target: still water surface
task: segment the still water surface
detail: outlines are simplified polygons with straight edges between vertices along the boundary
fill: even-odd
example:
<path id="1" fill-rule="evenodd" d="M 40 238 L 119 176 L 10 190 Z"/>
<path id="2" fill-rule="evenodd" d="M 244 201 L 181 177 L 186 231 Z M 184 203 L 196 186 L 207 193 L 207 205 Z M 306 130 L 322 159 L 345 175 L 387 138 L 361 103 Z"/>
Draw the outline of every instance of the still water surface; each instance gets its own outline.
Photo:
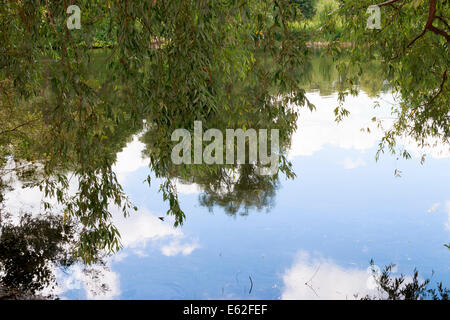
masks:
<path id="1" fill-rule="evenodd" d="M 282 177 L 265 205 L 258 209 L 253 206 L 240 207 L 235 215 L 218 205 L 208 207 L 202 205 L 202 188 L 195 184 L 177 184 L 181 205 L 187 217 L 183 226 L 174 229 L 170 216 L 161 220 L 168 208 L 159 191 L 159 182 L 148 167 L 148 160 L 141 155 L 145 147 L 137 135 L 118 156 L 115 170 L 124 189 L 140 210 L 124 219 L 119 211 L 114 214 L 114 221 L 120 231 L 124 248 L 107 260 L 107 268 L 99 267 L 97 277 L 89 277 L 81 271 L 81 266 L 74 266 L 65 271 L 57 270 L 58 287 L 55 292 L 63 298 L 79 299 L 347 299 L 375 292 L 368 269 L 371 258 L 380 268 L 391 263 L 396 263 L 395 274 L 411 274 L 416 267 L 423 278 L 432 277 L 432 282 L 442 281 L 445 287 L 450 285 L 450 254 L 443 244 L 450 243 L 450 153 L 447 146 L 437 146 L 428 150 L 424 165 L 420 160 L 424 152 L 405 139 L 404 143 L 414 157 L 407 161 L 385 153 L 377 163 L 375 156 L 381 134 L 371 119 L 375 116 L 389 123 L 389 108 L 396 99 L 386 91 L 377 98 L 363 90 L 359 96 L 348 98 L 345 104 L 352 114 L 340 124 L 335 124 L 333 111 L 339 102 L 330 82 L 326 90 L 318 85 L 310 87 L 307 97 L 318 109 L 313 112 L 302 108 L 288 155 L 297 176 L 293 181 Z M 42 197 L 38 191 L 18 189 L 8 194 L 6 205 L 10 208 L 36 207 Z M 150 173 L 153 179 L 150 188 L 144 181 Z M 378 109 L 371 108 L 377 100 L 381 104 Z M 401 170 L 401 177 L 394 176 L 395 170 Z M 370 127 L 370 134 L 362 130 Z"/>

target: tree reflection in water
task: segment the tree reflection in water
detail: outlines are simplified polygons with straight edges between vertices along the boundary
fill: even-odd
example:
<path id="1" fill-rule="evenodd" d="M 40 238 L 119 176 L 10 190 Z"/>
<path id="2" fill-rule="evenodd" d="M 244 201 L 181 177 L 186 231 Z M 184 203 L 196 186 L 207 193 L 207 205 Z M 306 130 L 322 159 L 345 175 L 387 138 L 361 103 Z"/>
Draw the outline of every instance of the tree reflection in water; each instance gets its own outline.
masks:
<path id="1" fill-rule="evenodd" d="M 0 300 L 5 299 L 53 299 L 58 297 L 52 292 L 58 292 L 56 274 L 57 270 L 68 271 L 70 267 L 81 264 L 81 260 L 76 258 L 75 252 L 80 232 L 79 227 L 69 220 L 65 219 L 62 215 L 44 214 L 35 215 L 29 214 L 22 214 L 18 219 L 17 223 L 13 223 L 14 217 L 0 209 Z M 98 284 L 93 289 L 93 294 L 103 294 L 109 290 L 108 286 L 102 282 L 102 269 L 107 267 L 99 257 L 95 266 L 84 266 L 82 271 L 90 282 Z"/>

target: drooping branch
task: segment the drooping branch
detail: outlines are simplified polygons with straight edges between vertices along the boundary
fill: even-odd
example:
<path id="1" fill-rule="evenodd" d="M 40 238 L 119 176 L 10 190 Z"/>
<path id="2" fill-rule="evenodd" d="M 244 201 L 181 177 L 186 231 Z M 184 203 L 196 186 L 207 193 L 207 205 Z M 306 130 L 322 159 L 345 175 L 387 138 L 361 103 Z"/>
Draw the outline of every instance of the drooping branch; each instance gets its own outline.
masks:
<path id="1" fill-rule="evenodd" d="M 406 48 L 407 48 L 411 47 L 414 43 L 426 33 L 427 29 L 426 28 L 417 36 L 408 44 Z"/>
<path id="2" fill-rule="evenodd" d="M 376 5 L 376 6 L 381 7 L 388 5 L 391 5 L 396 2 L 401 1 L 399 0 L 388 0 L 390 1 L 386 1 L 382 3 Z"/>
<path id="3" fill-rule="evenodd" d="M 432 25 L 428 27 L 428 31 L 429 30 L 437 34 L 441 35 L 445 37 L 447 41 L 450 41 L 450 35 L 448 34 L 444 31 Z"/>
<path id="4" fill-rule="evenodd" d="M 37 118 L 36 119 L 32 119 L 13 128 L 0 131 L 0 135 L 11 132 L 15 131 L 24 126 L 26 126 L 40 119 Z"/>
<path id="5" fill-rule="evenodd" d="M 429 4 L 429 11 L 427 21 L 424 30 L 408 44 L 406 48 L 408 48 L 412 46 L 415 42 L 425 34 L 428 30 L 445 37 L 447 41 L 450 41 L 450 35 L 448 34 L 444 31 L 433 26 L 433 22 L 436 18 L 436 1 L 438 0 L 430 0 Z"/>
<path id="6" fill-rule="evenodd" d="M 366 8 L 373 6 L 384 7 L 382 6 L 392 5 L 392 7 L 394 3 L 401 1 L 404 1 L 402 0 L 388 0 L 390 1 L 386 1 L 379 4 L 371 5 L 367 5 L 360 7 L 359 8 L 359 9 Z"/>
<path id="7" fill-rule="evenodd" d="M 442 82 L 441 82 L 439 91 L 437 92 L 427 104 L 428 105 L 430 105 L 443 91 L 445 83 L 447 79 L 447 73 L 448 69 L 446 69 L 443 74 L 442 77 Z"/>
<path id="8" fill-rule="evenodd" d="M 446 20 L 440 16 L 437 16 L 436 14 L 435 18 L 439 19 L 444 25 L 445 23 L 445 25 L 449 30 L 450 28 L 450 27 Z"/>

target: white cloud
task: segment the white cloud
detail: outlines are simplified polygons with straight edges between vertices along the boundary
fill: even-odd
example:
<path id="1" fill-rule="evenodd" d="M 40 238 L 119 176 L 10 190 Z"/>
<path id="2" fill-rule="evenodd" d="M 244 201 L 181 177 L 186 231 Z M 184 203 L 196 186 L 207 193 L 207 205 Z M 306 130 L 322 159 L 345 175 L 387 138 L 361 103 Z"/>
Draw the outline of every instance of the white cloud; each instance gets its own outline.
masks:
<path id="1" fill-rule="evenodd" d="M 179 195 L 180 194 L 200 194 L 202 191 L 198 184 L 194 183 L 190 184 L 184 184 L 182 183 L 177 179 L 175 182 L 176 189 Z"/>
<path id="2" fill-rule="evenodd" d="M 120 251 L 110 257 L 110 260 L 112 263 L 116 262 L 120 262 L 124 260 L 124 259 L 128 257 L 128 254 L 123 251 Z"/>
<path id="3" fill-rule="evenodd" d="M 444 211 L 447 216 L 447 220 L 444 223 L 444 227 L 446 231 L 450 231 L 450 202 L 449 200 L 445 202 L 445 211 Z M 431 213 L 436 211 L 440 205 L 440 203 L 434 203 L 431 208 L 426 211 L 429 213 Z"/>
<path id="4" fill-rule="evenodd" d="M 121 241 L 124 247 L 129 248 L 145 248 L 147 241 L 160 239 L 166 237 L 178 237 L 182 236 L 181 230 L 173 227 L 169 222 L 163 222 L 155 215 L 154 215 L 145 209 L 142 209 L 137 212 L 132 212 L 129 217 L 125 217 L 116 209 L 110 209 L 114 212 L 113 217 L 113 222 L 121 235 Z"/>
<path id="5" fill-rule="evenodd" d="M 179 254 L 188 255 L 192 253 L 195 249 L 199 247 L 198 241 L 191 240 L 184 234 L 180 228 L 173 227 L 173 220 L 168 217 L 162 221 L 155 215 L 144 209 L 134 212 L 130 216 L 125 218 L 117 209 L 110 210 L 116 213 L 113 214 L 113 221 L 118 230 L 121 235 L 121 240 L 123 247 L 131 249 L 133 253 L 141 257 L 146 257 L 147 253 L 144 250 L 147 246 L 149 242 L 154 242 L 160 239 L 164 244 L 158 242 L 161 252 L 167 256 L 173 256 Z"/>
<path id="6" fill-rule="evenodd" d="M 300 111 L 297 126 L 299 127 L 293 136 L 291 147 L 289 154 L 290 157 L 301 156 L 309 156 L 320 150 L 327 145 L 347 149 L 364 150 L 372 148 L 381 136 L 381 131 L 377 129 L 371 118 L 375 116 L 385 115 L 386 110 L 381 108 L 375 109 L 373 107 L 374 101 L 362 93 L 357 97 L 348 97 L 345 104 L 346 109 L 350 111 L 350 115 L 339 123 L 335 123 L 334 109 L 338 106 L 337 95 L 327 97 L 323 97 L 316 93 L 308 93 L 308 99 L 316 106 L 316 110 L 311 112 L 304 107 Z M 371 131 L 371 135 L 360 130 L 368 126 Z"/>
<path id="7" fill-rule="evenodd" d="M 15 182 L 12 186 L 13 190 L 5 194 L 5 206 L 15 222 L 21 212 L 36 215 L 41 212 L 41 203 L 44 198 L 43 194 L 38 187 L 28 188 L 23 189 L 21 183 Z"/>
<path id="8" fill-rule="evenodd" d="M 149 161 L 148 157 L 143 157 L 143 151 L 146 145 L 139 141 L 139 134 L 133 138 L 133 139 L 117 156 L 117 160 L 113 167 L 114 172 L 116 173 L 118 178 L 120 182 L 124 182 L 129 174 L 149 165 Z M 176 187 L 179 194 L 197 194 L 201 193 L 200 187 L 196 184 L 183 184 L 177 179 L 175 182 Z"/>
<path id="9" fill-rule="evenodd" d="M 358 294 L 359 298 L 368 294 L 372 296 L 377 293 L 376 286 L 370 271 L 353 268 L 345 268 L 338 265 L 330 259 L 319 258 L 315 258 L 306 252 L 300 251 L 293 265 L 290 269 L 286 270 L 282 277 L 283 280 L 282 299 L 290 300 L 311 299 L 339 300 L 344 299 L 355 299 L 355 294 Z"/>
<path id="10" fill-rule="evenodd" d="M 431 213 L 437 210 L 437 209 L 440 205 L 440 203 L 437 203 L 433 204 L 431 208 L 426 211 L 429 213 Z"/>
<path id="11" fill-rule="evenodd" d="M 143 157 L 142 152 L 146 146 L 141 142 L 139 141 L 139 137 L 135 136 L 131 142 L 117 155 L 117 160 L 113 168 L 114 172 L 117 174 L 119 181 L 125 180 L 127 175 L 138 170 L 139 169 L 148 166 L 149 160 Z"/>
<path id="12" fill-rule="evenodd" d="M 288 153 L 290 158 L 298 156 L 309 156 L 323 149 L 327 145 L 343 149 L 363 151 L 376 147 L 384 133 L 371 118 L 376 117 L 377 120 L 382 120 L 383 126 L 386 130 L 391 127 L 394 121 L 391 114 L 391 107 L 394 100 L 392 94 L 383 94 L 380 99 L 372 99 L 362 92 L 356 97 L 348 96 L 345 101 L 344 106 L 350 112 L 349 116 L 344 118 L 339 124 L 335 122 L 334 110 L 338 105 L 337 94 L 326 97 L 321 96 L 317 93 L 307 93 L 308 99 L 316 106 L 316 110 L 312 112 L 306 108 L 302 108 L 299 113 L 297 129 L 292 138 L 291 149 Z M 412 138 L 399 138 L 399 145 L 403 145 L 415 157 L 421 157 L 426 154 L 434 158 L 443 158 L 450 157 L 450 145 L 441 143 L 435 139 L 428 139 L 428 146 L 420 147 Z M 374 109 L 375 101 L 379 101 L 379 107 Z M 370 128 L 370 133 L 360 130 Z"/>
<path id="13" fill-rule="evenodd" d="M 358 158 L 355 160 L 352 159 L 347 157 L 347 158 L 344 159 L 344 168 L 347 169 L 353 169 L 358 167 L 365 166 L 366 164 L 366 163 L 363 159 L 359 158 Z"/>
<path id="14" fill-rule="evenodd" d="M 53 293 L 60 296 L 67 292 L 67 291 L 83 289 L 88 300 L 105 300 L 118 298 L 121 292 L 120 287 L 119 275 L 115 272 L 112 271 L 107 267 L 95 265 L 87 267 L 83 267 L 79 265 L 70 267 L 66 274 L 58 270 L 57 275 L 58 286 Z"/>
<path id="15" fill-rule="evenodd" d="M 51 204 L 54 212 L 62 212 L 63 206 L 56 201 L 56 197 L 51 198 L 45 197 L 44 192 L 40 192 L 39 187 L 30 187 L 24 188 L 22 182 L 18 181 L 16 177 L 13 177 L 10 185 L 13 190 L 6 193 L 4 203 L 6 208 L 8 208 L 8 213 L 11 213 L 12 222 L 18 222 L 21 213 L 26 213 L 35 216 L 43 212 L 43 200 Z M 76 194 L 78 187 L 78 181 L 72 177 L 69 182 L 67 194 L 73 195 Z"/>
<path id="16" fill-rule="evenodd" d="M 164 255 L 167 256 L 173 256 L 177 255 L 181 253 L 182 255 L 186 256 L 192 253 L 195 249 L 199 248 L 199 245 L 197 241 L 193 241 L 192 243 L 188 243 L 182 244 L 179 240 L 175 240 L 173 241 L 167 245 L 163 246 L 161 250 Z"/>

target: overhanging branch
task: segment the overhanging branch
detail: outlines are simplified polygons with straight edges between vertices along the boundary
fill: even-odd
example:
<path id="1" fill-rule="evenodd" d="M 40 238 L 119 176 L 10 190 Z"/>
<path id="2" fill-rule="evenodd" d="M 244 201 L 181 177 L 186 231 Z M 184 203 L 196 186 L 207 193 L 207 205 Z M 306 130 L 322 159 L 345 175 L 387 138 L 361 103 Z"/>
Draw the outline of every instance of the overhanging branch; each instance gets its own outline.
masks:
<path id="1" fill-rule="evenodd" d="M 450 41 L 450 35 L 448 34 L 444 31 L 434 26 L 433 25 L 433 21 L 437 18 L 436 13 L 436 4 L 437 0 L 430 0 L 429 5 L 429 11 L 427 21 L 424 30 L 408 44 L 406 48 L 410 47 L 420 38 L 428 31 L 430 31 L 445 37 L 447 41 Z"/>

